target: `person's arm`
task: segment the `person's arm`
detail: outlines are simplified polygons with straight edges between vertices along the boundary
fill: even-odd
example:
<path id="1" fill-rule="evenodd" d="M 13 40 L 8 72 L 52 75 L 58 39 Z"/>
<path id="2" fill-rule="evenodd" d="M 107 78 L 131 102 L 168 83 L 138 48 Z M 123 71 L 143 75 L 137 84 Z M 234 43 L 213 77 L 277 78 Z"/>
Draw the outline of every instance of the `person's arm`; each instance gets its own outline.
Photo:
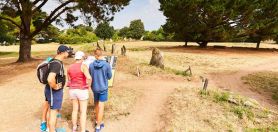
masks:
<path id="1" fill-rule="evenodd" d="M 82 71 L 88 80 L 92 80 L 92 78 L 89 72 L 89 71 L 88 67 L 84 64 L 82 64 Z"/>
<path id="2" fill-rule="evenodd" d="M 67 72 L 67 76 L 68 80 L 67 87 L 70 87 L 70 82 L 71 84 L 70 80 L 71 81 L 69 70 L 68 68 Z"/>
<path id="3" fill-rule="evenodd" d="M 67 71 L 67 76 L 69 82 L 71 80 L 69 72 L 69 68 Z"/>
<path id="4" fill-rule="evenodd" d="M 109 81 L 112 77 L 112 69 L 110 65 L 108 63 L 107 70 L 107 75 Z"/>
<path id="5" fill-rule="evenodd" d="M 56 73 L 50 72 L 47 79 L 48 81 L 48 83 L 50 87 L 51 88 L 55 90 L 57 90 L 61 88 L 62 87 L 62 83 L 60 83 L 56 84 Z"/>

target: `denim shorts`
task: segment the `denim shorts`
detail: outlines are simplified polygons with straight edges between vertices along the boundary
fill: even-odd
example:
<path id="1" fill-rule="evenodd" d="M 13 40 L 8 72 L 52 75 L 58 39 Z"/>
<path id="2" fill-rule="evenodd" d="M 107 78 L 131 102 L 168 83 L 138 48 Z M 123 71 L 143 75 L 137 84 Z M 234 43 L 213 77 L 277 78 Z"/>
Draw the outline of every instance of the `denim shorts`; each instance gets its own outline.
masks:
<path id="1" fill-rule="evenodd" d="M 46 85 L 45 90 L 45 97 L 48 102 L 50 106 L 50 109 L 59 109 L 57 110 L 61 109 L 62 105 L 63 97 L 63 89 L 55 90 L 52 89 L 51 91 L 50 88 L 48 85 Z M 51 93 L 52 90 L 52 95 Z"/>
<path id="2" fill-rule="evenodd" d="M 106 102 L 108 99 L 108 91 L 106 90 L 107 91 L 99 92 L 94 92 L 93 90 L 94 98 L 95 103 L 96 102 L 100 101 L 101 102 Z"/>

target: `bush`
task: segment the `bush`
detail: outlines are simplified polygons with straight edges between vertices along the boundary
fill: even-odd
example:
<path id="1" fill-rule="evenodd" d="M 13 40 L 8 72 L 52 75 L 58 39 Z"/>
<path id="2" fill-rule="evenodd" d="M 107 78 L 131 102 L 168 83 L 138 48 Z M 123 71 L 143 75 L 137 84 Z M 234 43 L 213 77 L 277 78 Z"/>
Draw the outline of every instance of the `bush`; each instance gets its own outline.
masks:
<path id="1" fill-rule="evenodd" d="M 112 37 L 113 41 L 117 41 L 122 40 L 122 37 L 119 36 L 118 33 L 115 33 Z"/>
<path id="2" fill-rule="evenodd" d="M 58 42 L 62 44 L 70 44 L 85 43 L 89 43 L 94 42 L 98 40 L 98 38 L 94 33 L 84 30 L 86 29 L 80 28 L 82 29 L 70 29 L 65 32 L 67 33 L 64 33 L 58 37 Z"/>
<path id="3" fill-rule="evenodd" d="M 173 39 L 173 35 L 169 34 L 166 34 L 163 30 L 162 28 L 159 29 L 154 31 L 148 32 L 150 31 L 145 32 L 144 37 L 145 35 L 144 40 L 157 41 L 171 41 Z"/>

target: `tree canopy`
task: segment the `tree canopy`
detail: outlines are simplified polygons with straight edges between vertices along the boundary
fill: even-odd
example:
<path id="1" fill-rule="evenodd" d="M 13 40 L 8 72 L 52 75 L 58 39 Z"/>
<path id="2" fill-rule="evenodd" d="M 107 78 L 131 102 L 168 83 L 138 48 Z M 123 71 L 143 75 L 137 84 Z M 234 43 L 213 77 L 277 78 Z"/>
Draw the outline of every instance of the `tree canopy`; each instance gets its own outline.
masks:
<path id="1" fill-rule="evenodd" d="M 208 42 L 216 41 L 228 41 L 232 39 L 240 37 L 251 38 L 258 40 L 263 40 L 263 38 L 269 38 L 272 34 L 276 34 L 273 31 L 277 25 L 277 4 L 277 0 L 269 1 L 271 0 L 265 0 L 261 1 L 257 0 L 229 0 L 225 1 L 221 0 L 213 0 L 209 1 L 205 0 L 158 0 L 161 4 L 160 9 L 167 18 L 167 22 L 163 27 L 167 33 L 174 33 L 176 40 L 191 41 L 196 42 L 202 47 L 206 47 Z"/>
<path id="2" fill-rule="evenodd" d="M 143 22 L 139 19 L 138 20 L 134 20 L 130 22 L 129 31 L 128 36 L 129 34 L 129 37 L 137 39 L 140 39 L 143 35 L 145 31 Z"/>
<path id="3" fill-rule="evenodd" d="M 95 33 L 99 38 L 106 39 L 112 38 L 113 34 L 114 36 L 115 31 L 112 25 L 111 27 L 108 22 L 102 22 L 104 23 L 99 23 L 95 30 Z"/>
<path id="4" fill-rule="evenodd" d="M 58 42 L 64 44 L 69 44 L 84 43 L 88 43 L 93 42 L 98 40 L 97 35 L 92 32 L 93 28 L 89 26 L 79 25 L 73 28 L 65 30 L 62 34 L 60 34 L 58 38 Z"/>
<path id="5" fill-rule="evenodd" d="M 129 28 L 127 27 L 123 27 L 123 28 L 119 30 L 119 36 L 123 37 L 127 37 L 130 36 L 129 33 Z"/>
<path id="6" fill-rule="evenodd" d="M 128 5 L 130 0 L 70 0 L 56 1 L 56 2 L 60 3 L 52 10 L 50 14 L 46 14 L 39 17 L 38 21 L 32 21 L 37 16 L 36 14 L 40 12 L 42 8 L 46 5 L 47 2 L 54 2 L 51 0 L 2 0 L 0 3 L 0 20 L 4 20 L 16 26 L 20 31 L 20 46 L 19 57 L 18 61 L 21 62 L 27 61 L 31 59 L 31 42 L 32 38 L 40 32 L 45 28 L 46 28 L 53 22 L 61 23 L 66 22 L 72 25 L 76 21 L 81 17 L 76 16 L 75 11 L 79 11 L 85 20 L 90 26 L 93 21 L 101 22 L 99 21 L 108 21 L 113 19 L 114 13 L 120 11 L 124 6 Z M 34 24 L 34 28 L 30 28 L 32 23 Z M 65 14 L 65 18 L 61 17 L 62 14 Z"/>

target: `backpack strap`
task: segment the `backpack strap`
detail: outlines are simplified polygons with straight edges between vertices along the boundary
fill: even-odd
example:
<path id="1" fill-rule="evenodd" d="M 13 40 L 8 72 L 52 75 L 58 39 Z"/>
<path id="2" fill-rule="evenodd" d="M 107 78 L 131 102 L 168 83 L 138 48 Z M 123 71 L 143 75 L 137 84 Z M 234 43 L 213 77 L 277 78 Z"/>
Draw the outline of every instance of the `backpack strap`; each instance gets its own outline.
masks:
<path id="1" fill-rule="evenodd" d="M 58 62 L 61 66 L 60 70 L 60 74 L 63 78 L 64 76 L 64 66 L 63 65 L 60 61 L 53 59 L 49 62 L 49 64 L 54 62 Z"/>

